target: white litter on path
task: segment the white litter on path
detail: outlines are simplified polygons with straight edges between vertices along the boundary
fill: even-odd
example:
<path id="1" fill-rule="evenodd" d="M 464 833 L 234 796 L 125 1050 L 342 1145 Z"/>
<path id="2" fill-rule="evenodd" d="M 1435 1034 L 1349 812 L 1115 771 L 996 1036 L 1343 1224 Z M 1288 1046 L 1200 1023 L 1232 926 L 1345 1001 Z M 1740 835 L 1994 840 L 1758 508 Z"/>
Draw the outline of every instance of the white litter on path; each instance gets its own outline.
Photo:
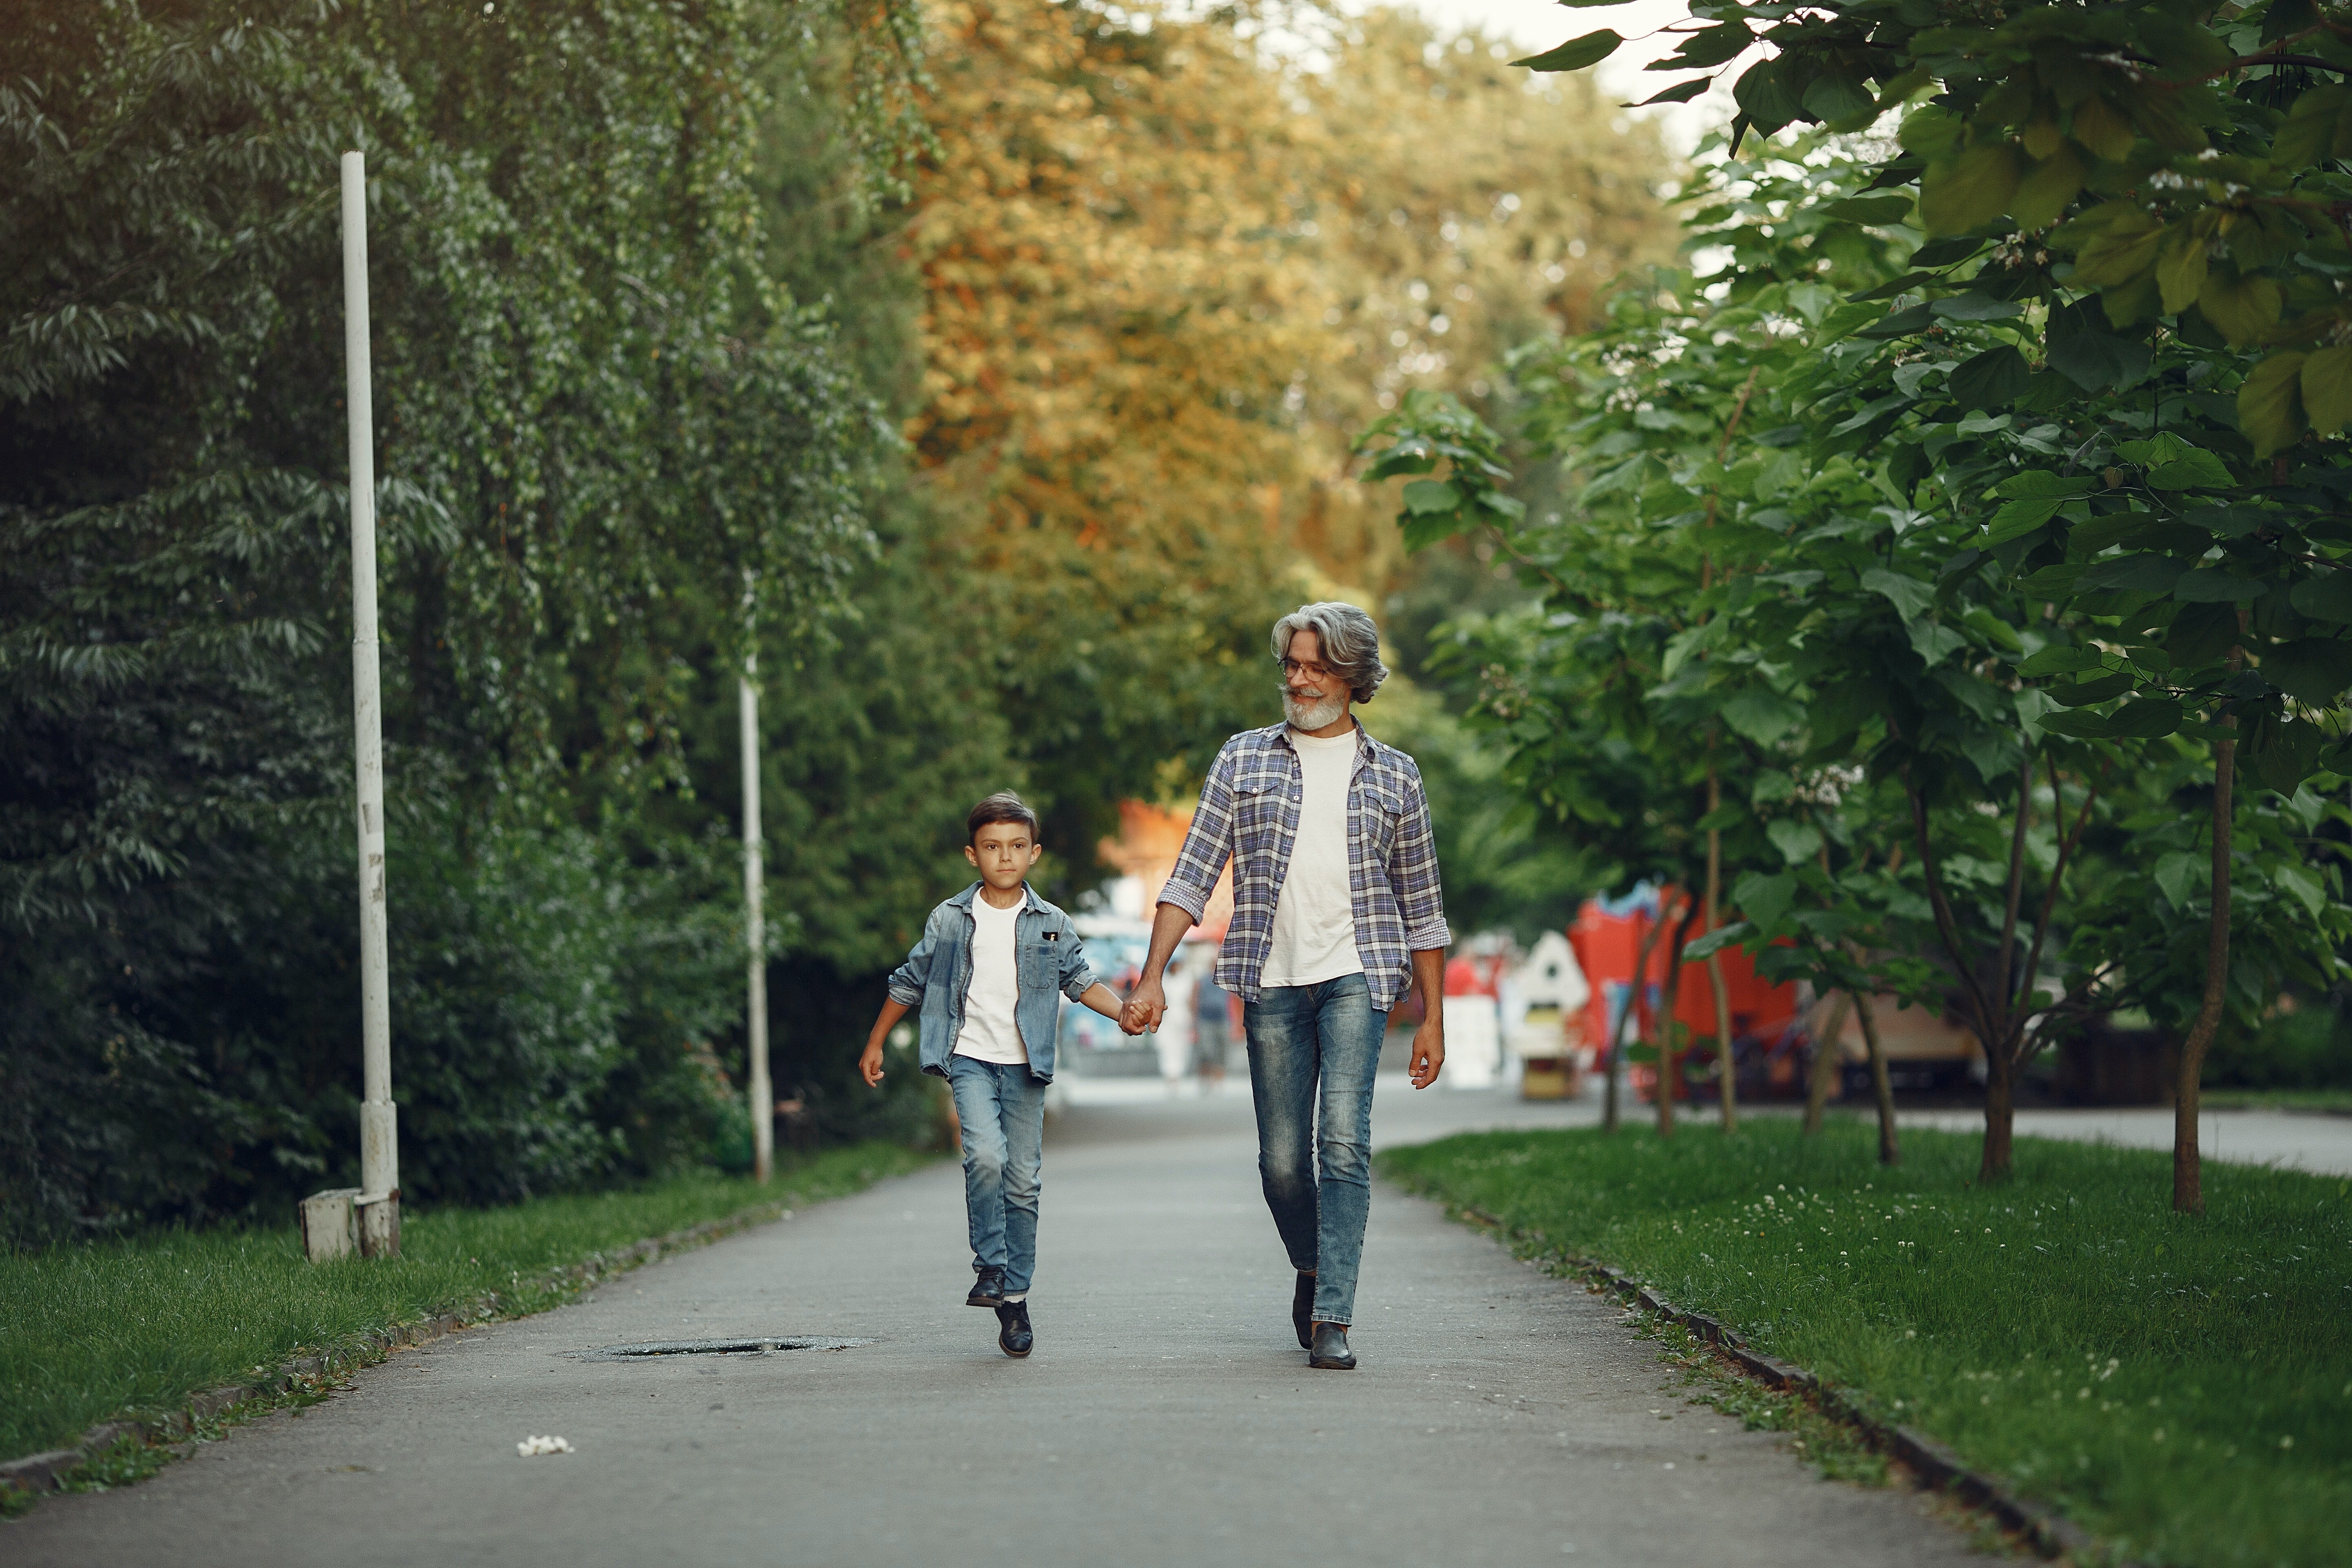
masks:
<path id="1" fill-rule="evenodd" d="M 530 1436 L 517 1444 L 519 1455 L 526 1458 L 544 1454 L 574 1452 L 573 1446 L 565 1438 L 559 1436 Z"/>

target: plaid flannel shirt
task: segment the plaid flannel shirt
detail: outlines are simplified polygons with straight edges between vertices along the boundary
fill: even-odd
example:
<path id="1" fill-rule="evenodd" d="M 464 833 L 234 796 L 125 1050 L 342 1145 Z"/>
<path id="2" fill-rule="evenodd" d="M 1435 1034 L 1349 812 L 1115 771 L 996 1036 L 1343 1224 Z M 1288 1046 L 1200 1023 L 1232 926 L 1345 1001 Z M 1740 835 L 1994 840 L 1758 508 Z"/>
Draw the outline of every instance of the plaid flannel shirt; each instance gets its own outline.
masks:
<path id="1" fill-rule="evenodd" d="M 1234 861 L 1234 911 L 1215 967 L 1215 983 L 1252 1002 L 1258 999 L 1276 904 L 1297 832 L 1303 789 L 1303 772 L 1286 723 L 1233 735 L 1222 749 L 1209 773 L 1177 865 L 1159 897 L 1199 921 L 1229 856 Z M 1386 1012 L 1402 997 L 1411 978 L 1411 952 L 1448 946 L 1439 874 L 1426 800 L 1417 766 L 1408 754 L 1375 741 L 1358 725 L 1359 743 L 1347 799 L 1349 880 L 1357 946 L 1374 1005 Z"/>

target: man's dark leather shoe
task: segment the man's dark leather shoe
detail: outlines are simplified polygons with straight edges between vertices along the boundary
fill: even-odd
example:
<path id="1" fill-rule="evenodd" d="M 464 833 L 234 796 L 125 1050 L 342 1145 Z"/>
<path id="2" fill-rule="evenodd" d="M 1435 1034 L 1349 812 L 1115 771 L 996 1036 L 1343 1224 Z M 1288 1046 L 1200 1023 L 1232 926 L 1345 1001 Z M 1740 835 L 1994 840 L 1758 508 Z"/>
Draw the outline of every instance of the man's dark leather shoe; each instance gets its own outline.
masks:
<path id="1" fill-rule="evenodd" d="M 982 1308 L 998 1308 L 1003 1305 L 1004 1272 L 1002 1268 L 985 1267 L 979 1270 L 973 1286 L 967 1299 L 967 1306 Z"/>
<path id="2" fill-rule="evenodd" d="M 1299 1344 L 1302 1349 L 1310 1349 L 1312 1344 L 1312 1310 L 1316 1277 L 1313 1273 L 1300 1272 L 1297 1277 L 1291 1312 Z"/>
<path id="3" fill-rule="evenodd" d="M 1001 1326 L 999 1342 L 1005 1354 L 1017 1359 L 1026 1357 L 1033 1348 L 1034 1335 L 1024 1301 L 1000 1304 L 996 1309 Z"/>
<path id="4" fill-rule="evenodd" d="M 1313 1333 L 1308 1363 L 1312 1369 L 1354 1370 L 1358 1363 L 1347 1342 L 1347 1325 L 1322 1322 L 1313 1324 Z"/>

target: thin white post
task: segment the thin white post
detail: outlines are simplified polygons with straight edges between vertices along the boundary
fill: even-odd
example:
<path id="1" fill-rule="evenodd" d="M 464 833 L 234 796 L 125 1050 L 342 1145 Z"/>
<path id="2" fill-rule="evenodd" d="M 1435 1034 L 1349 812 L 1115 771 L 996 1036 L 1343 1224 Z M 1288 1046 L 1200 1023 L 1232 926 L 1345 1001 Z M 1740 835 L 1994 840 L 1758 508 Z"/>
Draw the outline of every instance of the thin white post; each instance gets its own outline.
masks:
<path id="1" fill-rule="evenodd" d="M 765 983 L 763 879 L 757 689 L 751 678 L 756 671 L 756 654 L 747 657 L 745 674 L 739 678 L 740 742 L 743 802 L 743 875 L 746 903 L 749 1058 L 748 1090 L 753 1142 L 755 1180 L 765 1184 L 772 1173 L 774 1103 L 769 1067 L 768 1013 Z"/>
<path id="2" fill-rule="evenodd" d="M 397 1110 L 391 1097 L 383 762 L 373 492 L 372 388 L 366 238 L 366 187 L 363 155 L 353 150 L 340 159 L 345 307 L 353 632 L 352 647 L 364 1096 L 361 1109 L 362 1191 L 357 1196 L 361 1251 L 366 1256 L 398 1256 L 400 1237 Z"/>

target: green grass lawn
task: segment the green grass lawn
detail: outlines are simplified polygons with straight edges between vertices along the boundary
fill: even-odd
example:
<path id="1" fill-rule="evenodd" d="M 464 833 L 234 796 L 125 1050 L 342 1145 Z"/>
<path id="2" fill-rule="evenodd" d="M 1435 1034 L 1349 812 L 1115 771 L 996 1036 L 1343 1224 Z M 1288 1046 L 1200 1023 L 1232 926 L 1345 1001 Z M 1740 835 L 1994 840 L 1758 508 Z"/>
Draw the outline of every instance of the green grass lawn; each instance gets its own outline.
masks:
<path id="1" fill-rule="evenodd" d="M 1978 1138 L 1906 1129 L 1902 1167 L 1875 1163 L 1873 1128 L 1841 1118 L 1810 1142 L 1790 1120 L 1755 1118 L 1735 1137 L 1691 1125 L 1668 1142 L 1645 1130 L 1492 1132 L 1383 1152 L 1380 1168 L 1402 1184 L 1501 1219 L 1528 1256 L 1591 1256 L 1630 1271 L 1675 1303 L 1718 1317 L 1764 1349 L 1860 1393 L 1878 1413 L 1944 1439 L 1974 1465 L 2063 1510 L 2141 1562 L 2208 1565 L 2352 1563 L 2352 1181 L 2208 1163 L 2205 1218 L 2171 1215 L 2168 1154 L 2021 1138 L 2012 1183 L 1977 1187 Z"/>
<path id="2" fill-rule="evenodd" d="M 2203 1089 L 2200 1094 L 2200 1107 L 2207 1110 L 2266 1110 L 2352 1115 L 2352 1089 Z"/>
<path id="3" fill-rule="evenodd" d="M 402 1258 L 383 1263 L 354 1258 L 318 1267 L 305 1261 L 297 1227 L 161 1233 L 119 1241 L 0 1256 L 0 1458 L 70 1445 L 88 1426 L 123 1413 L 170 1409 L 190 1394 L 272 1370 L 295 1352 L 495 1298 L 497 1312 L 511 1316 L 558 1305 L 573 1289 L 560 1271 L 600 1253 L 767 1204 L 805 1203 L 845 1194 L 926 1163 L 931 1157 L 888 1143 L 869 1143 L 828 1151 L 795 1163 L 780 1160 L 777 1180 L 764 1189 L 748 1179 L 698 1174 L 633 1190 L 547 1198 L 492 1210 L 425 1210 L 404 1215 Z"/>

